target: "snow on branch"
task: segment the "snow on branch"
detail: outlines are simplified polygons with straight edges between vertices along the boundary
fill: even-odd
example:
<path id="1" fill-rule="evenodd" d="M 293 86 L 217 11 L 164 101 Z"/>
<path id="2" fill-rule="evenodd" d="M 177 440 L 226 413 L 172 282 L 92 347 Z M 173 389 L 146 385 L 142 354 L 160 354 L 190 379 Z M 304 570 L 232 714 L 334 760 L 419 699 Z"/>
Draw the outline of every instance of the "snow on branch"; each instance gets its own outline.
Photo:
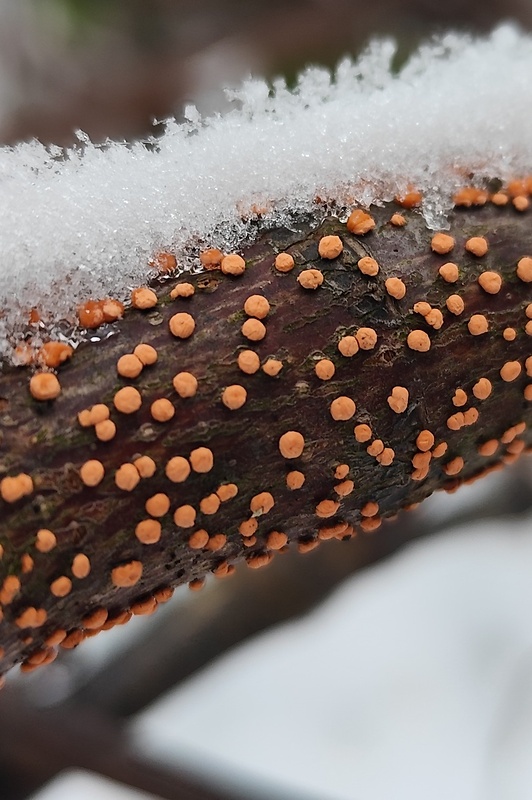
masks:
<path id="1" fill-rule="evenodd" d="M 383 202 L 413 186 L 423 192 L 423 212 L 429 227 L 444 227 L 453 191 L 465 183 L 482 183 L 494 176 L 506 180 L 532 170 L 532 39 L 506 25 L 484 40 L 449 34 L 422 47 L 397 74 L 391 69 L 396 47 L 389 41 L 373 43 L 358 61 L 344 60 L 333 74 L 315 67 L 303 72 L 293 90 L 280 80 L 271 85 L 252 79 L 233 95 L 236 109 L 226 115 L 201 118 L 195 107 L 186 108 L 186 123 L 167 121 L 162 136 L 135 143 L 117 142 L 95 145 L 80 133 L 80 146 L 69 149 L 46 148 L 36 141 L 0 149 L 0 356 L 8 352 L 13 334 L 24 330 L 30 309 L 37 305 L 42 314 L 73 321 L 76 304 L 91 297 L 113 296 L 124 300 L 131 287 L 147 280 L 149 258 L 160 248 L 175 250 L 180 268 L 195 267 L 198 246 L 205 244 L 227 250 L 237 247 L 251 232 L 245 216 L 255 206 L 267 210 L 267 223 L 281 223 L 294 213 L 316 213 L 315 196 L 347 206 Z"/>

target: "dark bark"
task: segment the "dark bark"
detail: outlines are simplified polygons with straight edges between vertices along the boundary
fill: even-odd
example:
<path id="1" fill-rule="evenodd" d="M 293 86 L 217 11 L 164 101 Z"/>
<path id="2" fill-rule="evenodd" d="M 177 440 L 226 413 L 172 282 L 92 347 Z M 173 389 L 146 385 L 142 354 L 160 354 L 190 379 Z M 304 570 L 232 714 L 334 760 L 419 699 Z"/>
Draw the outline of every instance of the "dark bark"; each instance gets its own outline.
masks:
<path id="1" fill-rule="evenodd" d="M 451 489 L 504 460 L 510 461 L 532 439 L 527 427 L 488 456 L 478 454 L 478 444 L 500 437 L 514 425 L 531 422 L 532 414 L 523 394 L 527 379 L 524 363 L 530 352 L 525 306 L 532 301 L 532 285 L 517 278 L 515 264 L 532 250 L 529 215 L 491 206 L 452 214 L 451 231 L 457 240 L 452 254 L 440 256 L 430 252 L 430 234 L 419 216 L 409 213 L 405 229 L 389 225 L 390 207 L 375 211 L 376 230 L 362 237 L 352 236 L 338 220 L 330 217 L 315 231 L 301 222 L 296 231 L 283 229 L 266 232 L 245 253 L 247 269 L 238 279 L 213 272 L 186 278 L 197 287 L 193 298 L 169 300 L 170 289 L 184 277 L 158 285 L 159 305 L 153 312 L 128 311 L 112 337 L 81 346 L 59 375 L 63 391 L 57 400 L 43 404 L 30 398 L 27 371 L 7 369 L 0 379 L 0 475 L 30 474 L 35 491 L 15 504 L 0 501 L 1 583 L 8 574 L 20 577 L 21 590 L 3 606 L 0 638 L 3 648 L 2 671 L 37 651 L 55 630 L 82 631 L 84 618 L 97 608 L 107 609 L 111 618 L 162 588 L 199 578 L 214 569 L 245 559 L 253 567 L 269 560 L 268 533 L 283 531 L 291 542 L 307 542 L 331 535 L 330 527 L 338 524 L 338 536 L 370 533 L 361 511 L 368 501 L 379 503 L 379 518 L 387 519 L 440 488 Z M 156 544 L 142 545 L 135 536 L 136 524 L 147 517 L 144 501 L 159 491 L 170 494 L 172 510 L 161 519 L 163 534 Z M 170 483 L 163 466 L 172 456 L 187 456 L 196 447 L 209 447 L 215 458 L 211 471 L 191 474 L 184 483 Z M 252 294 L 263 294 L 270 302 L 265 339 L 249 343 L 241 333 L 244 300 Z M 157 348 L 160 360 L 131 382 L 116 376 L 116 360 L 143 340 Z M 112 442 L 98 443 L 92 428 L 80 428 L 76 413 L 96 403 L 108 403 L 118 431 Z M 149 455 L 157 464 L 157 472 L 128 493 L 115 487 L 114 471 L 139 455 Z M 436 445 L 447 441 L 447 453 L 431 460 L 427 477 L 412 480 L 417 435 L 425 428 L 433 432 Z M 238 351 L 247 348 L 284 362 L 280 376 L 244 375 L 237 366 Z M 270 492 L 276 504 L 258 518 L 256 543 L 248 548 L 237 527 L 251 516 L 250 499 L 261 492 Z M 392 465 L 383 466 L 354 438 L 353 427 L 362 423 L 370 424 L 375 437 L 396 452 Z M 376 330 L 377 346 L 347 359 L 337 351 L 338 339 L 364 326 Z M 116 412 L 112 403 L 115 392 L 125 384 L 133 384 L 142 392 L 142 409 L 130 416 Z M 199 502 L 226 482 L 238 485 L 238 494 L 212 515 L 199 513 Z M 117 588 L 110 579 L 113 567 L 132 561 L 142 562 L 142 579 L 131 587 Z M 217 552 L 190 549 L 187 538 L 197 529 L 227 536 L 227 544 Z M 196 330 L 187 340 L 174 339 L 167 328 L 170 317 L 181 310 L 194 315 Z M 301 458 L 285 459 L 279 451 L 279 437 L 287 431 L 301 431 L 306 442 Z M 84 487 L 78 472 L 86 459 L 99 459 L 106 467 L 105 479 L 95 488 Z M 182 369 L 194 373 L 200 384 L 195 398 L 178 398 L 171 378 Z M 340 234 L 345 248 L 340 258 L 325 262 L 316 251 L 321 235 Z M 351 397 L 358 407 L 352 420 L 335 421 L 329 411 L 331 401 L 342 394 Z M 239 384 L 247 388 L 247 403 L 230 412 L 219 400 L 224 386 Z M 171 423 L 155 423 L 150 414 L 151 401 L 164 396 L 173 401 L 177 412 Z M 443 311 L 444 325 L 436 331 L 411 309 L 422 300 Z M 301 289 L 295 277 L 309 266 L 322 270 L 326 280 L 317 291 Z M 491 296 L 479 287 L 476 279 L 483 270 L 495 270 L 504 278 L 501 292 Z M 195 526 L 186 529 L 175 526 L 172 516 L 176 507 L 188 503 L 198 511 Z M 478 422 L 454 431 L 447 426 L 449 416 L 473 407 L 479 410 Z M 355 491 L 342 498 L 335 491 L 335 469 L 347 463 Z M 433 344 L 428 352 L 413 352 L 405 342 L 411 329 L 427 331 Z M 46 611 L 46 623 L 22 630 L 16 621 L 28 606 Z M 409 402 L 405 413 L 393 413 L 387 401 L 394 385 L 408 388 Z M 46 555 L 35 550 L 35 534 L 44 527 L 56 533 L 58 545 Z M 287 249 L 295 257 L 296 269 L 282 276 L 273 268 L 274 253 Z M 491 249 L 480 259 L 463 250 L 469 236 L 487 236 Z M 77 552 L 89 556 L 92 572 L 84 579 L 73 578 L 70 568 Z M 451 259 L 461 267 L 458 283 L 449 285 L 438 276 L 438 266 Z M 387 294 L 383 281 L 393 275 L 405 280 L 406 298 L 397 301 Z M 372 255 L 382 267 L 376 277 L 363 276 L 355 264 L 364 255 Z M 327 356 L 337 369 L 331 381 L 318 380 L 314 372 L 315 362 Z M 485 314 L 491 329 L 485 334 L 473 337 L 466 324 L 475 313 Z M 58 600 L 48 587 L 61 575 L 72 578 L 72 591 Z M 471 387 L 483 376 L 494 385 L 489 399 L 475 399 Z M 446 310 L 445 299 L 453 293 L 464 297 L 465 312 L 457 317 Z M 508 361 L 519 361 L 522 373 L 509 383 L 501 379 L 500 368 Z M 293 469 L 305 473 L 304 487 L 293 492 L 286 486 L 285 474 Z M 317 516 L 316 506 L 325 499 L 340 501 L 337 511 L 330 519 Z M 451 400 L 457 387 L 467 392 L 467 405 L 456 408 Z M 457 475 L 446 475 L 446 464 L 463 457 L 464 467 Z M 22 574 L 22 554 L 30 554 L 34 568 Z M 513 342 L 502 337 L 507 326 L 518 332 Z"/>

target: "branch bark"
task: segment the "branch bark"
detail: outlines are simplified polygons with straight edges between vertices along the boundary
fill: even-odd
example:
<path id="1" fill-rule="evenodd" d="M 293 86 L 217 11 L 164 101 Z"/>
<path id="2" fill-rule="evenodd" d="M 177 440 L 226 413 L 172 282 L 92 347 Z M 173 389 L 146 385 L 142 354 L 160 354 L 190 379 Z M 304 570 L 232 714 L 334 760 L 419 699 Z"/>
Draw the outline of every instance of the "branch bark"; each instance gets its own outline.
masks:
<path id="1" fill-rule="evenodd" d="M 532 284 L 517 276 L 516 263 L 532 250 L 528 214 L 489 205 L 473 210 L 456 209 L 451 216 L 452 252 L 440 255 L 431 250 L 431 235 L 418 215 L 405 211 L 406 227 L 390 225 L 390 206 L 372 212 L 377 226 L 364 236 L 351 234 L 338 219 L 328 218 L 315 230 L 307 223 L 265 232 L 244 252 L 247 268 L 239 278 L 213 271 L 156 284 L 158 303 L 150 312 L 129 309 L 110 337 L 82 345 L 60 372 L 61 394 L 55 401 L 39 402 L 30 396 L 27 370 L 6 369 L 0 379 L 0 476 L 30 475 L 32 491 L 15 502 L 0 501 L 1 672 L 22 660 L 28 670 L 53 658 L 57 644 L 70 646 L 137 613 L 151 613 L 177 583 L 200 580 L 209 572 L 225 576 L 239 560 L 254 568 L 267 564 L 276 550 L 294 542 L 303 551 L 326 538 L 373 534 L 380 523 L 441 488 L 449 490 L 504 462 L 510 462 L 532 443 L 525 360 L 531 351 L 526 307 L 532 300 Z M 270 307 L 262 340 L 251 341 L 242 334 L 245 300 L 256 293 L 267 298 Z M 130 380 L 117 376 L 116 361 L 144 341 L 158 350 L 158 361 Z M 98 441 L 94 427 L 80 427 L 78 412 L 105 403 L 118 430 L 112 441 Z M 236 361 L 241 350 L 255 350 L 263 367 L 270 358 L 283 364 L 275 378 L 262 370 L 246 375 Z M 127 415 L 115 409 L 114 397 L 126 384 L 138 388 L 143 405 Z M 130 466 L 118 474 L 120 485 L 137 483 L 130 491 L 117 486 L 117 470 L 145 455 L 154 460 L 154 475 L 133 480 Z M 184 371 L 195 375 L 199 386 L 194 397 L 179 397 L 172 383 L 175 374 Z M 185 339 L 173 336 L 168 323 L 177 312 L 192 315 L 195 331 Z M 332 261 L 318 256 L 318 244 L 325 235 L 341 236 L 344 251 Z M 243 406 L 232 411 L 220 400 L 225 386 L 243 386 L 248 394 Z M 171 401 L 177 413 L 167 423 L 154 420 L 151 403 L 163 397 Z M 84 484 L 82 465 L 97 459 L 106 472 L 96 487 Z M 149 516 L 144 503 L 156 494 L 168 495 L 171 508 L 161 517 Z M 479 275 L 494 270 L 502 279 L 502 289 L 491 295 L 477 283 Z M 296 278 L 307 269 L 319 269 L 325 280 L 317 289 L 305 289 Z M 285 275 L 274 269 L 275 253 L 291 252 L 297 266 Z M 479 258 L 463 248 L 466 240 L 486 236 L 490 250 Z M 439 275 L 439 266 L 451 260 L 459 265 L 459 281 L 450 284 Z M 431 349 L 422 353 L 408 346 L 411 331 L 427 333 Z M 337 348 L 344 336 L 356 336 L 362 347 L 351 357 Z M 193 297 L 171 299 L 170 290 L 185 280 L 195 286 Z M 393 298 L 384 282 L 393 276 L 404 280 L 405 298 Z M 364 275 L 356 264 L 367 255 L 381 266 L 376 276 Z M 488 322 L 488 332 L 472 335 L 467 324 L 476 313 Z M 320 380 L 314 368 L 324 358 L 334 364 L 334 377 Z M 438 328 L 438 314 L 426 317 L 412 309 L 421 301 L 442 312 L 443 325 Z M 38 531 L 53 531 L 57 544 L 46 553 L 39 543 Z M 466 307 L 456 316 L 445 306 L 449 295 L 460 295 Z M 483 377 L 493 388 L 486 399 L 476 386 Z M 298 478 L 290 473 L 303 473 L 304 485 L 294 490 Z M 82 578 L 81 562 L 91 570 Z M 289 431 L 302 436 L 281 439 Z"/>

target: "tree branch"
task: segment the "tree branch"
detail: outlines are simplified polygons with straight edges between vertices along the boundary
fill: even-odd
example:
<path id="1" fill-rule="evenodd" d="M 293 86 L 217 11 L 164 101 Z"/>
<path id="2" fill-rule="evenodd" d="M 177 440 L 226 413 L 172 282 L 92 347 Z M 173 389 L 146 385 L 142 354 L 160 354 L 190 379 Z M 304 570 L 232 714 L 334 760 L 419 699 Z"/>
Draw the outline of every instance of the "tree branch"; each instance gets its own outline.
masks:
<path id="1" fill-rule="evenodd" d="M 136 613 L 150 613 L 171 585 L 203 578 L 211 570 L 222 577 L 243 558 L 251 568 L 266 565 L 276 550 L 294 542 L 303 551 L 328 538 L 372 534 L 383 521 L 441 488 L 451 490 L 497 465 L 514 460 L 531 443 L 526 364 L 530 349 L 526 308 L 532 297 L 526 262 L 517 275 L 516 264 L 531 251 L 528 214 L 490 204 L 474 210 L 455 209 L 450 220 L 455 249 L 442 255 L 431 251 L 431 235 L 420 216 L 405 211 L 406 227 L 392 225 L 389 205 L 372 213 L 377 226 L 365 235 L 356 235 L 332 217 L 315 229 L 301 221 L 295 230 L 266 231 L 245 251 L 246 271 L 238 277 L 214 271 L 157 284 L 158 306 L 148 311 L 129 309 L 111 337 L 82 345 L 60 372 L 61 394 L 51 402 L 32 399 L 26 370 L 7 369 L 0 380 L 0 490 L 0 543 L 4 549 L 0 569 L 2 672 L 23 659 L 27 669 L 51 659 L 62 636 L 67 647 Z M 158 360 L 133 379 L 117 375 L 117 360 L 144 342 L 158 350 Z M 112 440 L 99 441 L 94 426 L 81 427 L 78 413 L 104 403 L 117 430 Z M 268 299 L 268 315 L 243 329 L 265 337 L 252 341 L 242 333 L 246 300 L 256 294 Z M 329 234 L 343 239 L 343 252 L 333 260 L 318 256 L 320 240 Z M 262 366 L 254 375 L 243 372 L 237 358 L 244 349 L 256 352 Z M 477 281 L 486 270 L 498 273 L 503 287 L 493 295 Z M 463 248 L 467 240 L 484 235 L 490 245 L 486 255 L 477 256 Z M 274 266 L 275 253 L 287 251 L 295 258 L 295 269 L 281 274 Z M 451 260 L 458 265 L 459 279 L 451 284 L 439 275 L 439 267 Z M 181 371 L 193 374 L 199 385 L 193 397 L 178 396 L 194 383 L 173 380 Z M 170 291 L 185 280 L 194 286 L 194 296 L 171 298 Z M 168 422 L 155 421 L 169 406 L 151 406 L 162 397 L 170 401 L 176 413 Z M 466 310 L 456 315 L 445 305 L 450 295 L 461 296 Z M 325 279 L 316 289 L 303 288 L 319 275 L 302 272 L 316 268 Z M 154 475 L 147 476 L 138 457 L 153 459 Z M 126 400 L 141 399 L 139 410 L 123 414 Z M 94 461 L 103 465 L 104 479 L 91 487 L 98 476 Z M 140 394 L 117 395 L 124 386 L 135 387 Z M 380 266 L 375 276 L 373 264 L 357 262 L 368 255 Z M 251 302 L 246 311 L 261 315 L 263 307 Z M 399 277 L 407 288 L 403 299 L 400 284 L 385 281 Z"/>

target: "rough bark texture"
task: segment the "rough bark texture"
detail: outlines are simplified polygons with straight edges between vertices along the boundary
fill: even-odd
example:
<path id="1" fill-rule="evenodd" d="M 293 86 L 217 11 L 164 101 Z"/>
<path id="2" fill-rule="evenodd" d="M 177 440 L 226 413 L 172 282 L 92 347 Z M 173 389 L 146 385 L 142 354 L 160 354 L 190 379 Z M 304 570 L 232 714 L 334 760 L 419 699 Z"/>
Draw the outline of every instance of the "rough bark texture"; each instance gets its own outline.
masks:
<path id="1" fill-rule="evenodd" d="M 68 632 L 67 647 L 87 636 L 83 621 L 98 608 L 108 612 L 107 627 L 132 605 L 135 612 L 153 610 L 155 592 L 202 576 L 245 558 L 251 567 L 265 565 L 282 538 L 269 536 L 274 531 L 285 533 L 289 542 L 305 543 L 334 536 L 372 535 L 381 520 L 443 488 L 451 489 L 530 446 L 532 411 L 523 393 L 528 381 L 524 362 L 531 351 L 525 309 L 532 300 L 532 285 L 516 276 L 516 262 L 532 251 L 529 215 L 490 205 L 475 210 L 455 210 L 450 221 L 456 244 L 451 254 L 438 255 L 430 250 L 431 235 L 420 216 L 406 211 L 407 227 L 390 225 L 391 207 L 372 211 L 377 227 L 365 236 L 353 236 L 336 218 L 328 218 L 316 230 L 303 221 L 296 229 L 267 231 L 245 252 L 246 274 L 235 278 L 216 271 L 169 280 L 157 286 L 159 305 L 148 313 L 130 309 L 108 338 L 80 346 L 71 362 L 60 368 L 61 396 L 47 404 L 31 399 L 27 369 L 6 369 L 0 378 L 0 477 L 27 473 L 35 490 L 14 504 L 0 500 L 0 592 L 8 575 L 19 578 L 20 590 L 1 596 L 0 672 L 25 659 L 28 665 L 54 656 L 46 641 L 59 630 Z M 211 449 L 215 462 L 208 472 L 193 471 L 183 483 L 170 482 L 164 471 L 169 458 L 188 455 L 198 446 Z M 143 504 L 158 491 L 171 497 L 170 511 L 160 519 L 163 534 L 154 544 L 142 544 L 135 535 L 136 524 L 150 518 Z M 265 296 L 270 304 L 264 339 L 250 342 L 241 333 L 245 300 L 254 293 Z M 160 358 L 133 381 L 117 376 L 116 360 L 142 342 L 155 346 Z M 111 442 L 98 442 L 93 428 L 81 428 L 76 414 L 97 403 L 107 403 L 118 432 Z M 116 469 L 146 454 L 158 465 L 153 477 L 142 479 L 131 492 L 116 487 Z M 242 373 L 236 361 L 242 349 L 256 350 L 263 364 L 270 356 L 284 363 L 278 376 Z M 377 332 L 377 346 L 347 358 L 338 351 L 338 341 L 366 326 Z M 447 451 L 431 458 L 425 478 L 411 462 L 419 451 L 415 441 L 422 430 L 432 431 L 435 447 L 446 441 Z M 141 391 L 143 407 L 133 414 L 120 414 L 113 406 L 114 393 L 128 383 Z M 228 482 L 239 488 L 213 515 L 200 512 L 200 501 Z M 129 587 L 116 587 L 111 570 L 130 561 L 142 564 L 142 577 Z M 179 311 L 193 315 L 196 325 L 193 335 L 181 341 L 170 334 L 168 322 Z M 184 400 L 174 392 L 172 377 L 182 370 L 195 374 L 199 384 L 196 396 Z M 228 537 L 220 550 L 190 548 L 189 535 L 200 529 Z M 98 459 L 106 467 L 104 480 L 93 489 L 84 485 L 78 470 L 89 459 Z M 278 446 L 281 435 L 296 430 L 304 436 L 304 450 L 299 458 L 284 458 Z M 246 388 L 247 402 L 232 412 L 220 402 L 223 388 L 236 383 Z M 318 241 L 331 233 L 343 240 L 344 252 L 332 261 L 318 257 Z M 177 412 L 169 423 L 154 422 L 150 409 L 153 400 L 170 398 Z M 443 311 L 444 325 L 436 331 L 412 306 L 422 300 Z M 329 404 L 341 395 L 357 403 L 353 418 L 333 420 Z M 486 270 L 498 271 L 504 283 L 498 294 L 487 294 L 476 280 Z M 317 290 L 303 289 L 296 277 L 307 268 L 321 269 L 325 280 Z M 191 504 L 197 513 L 193 527 L 178 527 L 172 518 L 176 507 Z M 427 332 L 432 343 L 429 352 L 415 352 L 406 343 L 413 329 Z M 392 463 L 386 467 L 366 450 L 377 439 L 395 452 Z M 58 545 L 46 554 L 34 548 L 38 529 L 53 530 Z M 406 411 L 394 413 L 387 400 L 396 386 L 409 390 Z M 471 236 L 486 236 L 489 252 L 480 259 L 463 249 Z M 478 409 L 478 421 L 450 430 L 448 418 L 471 408 Z M 87 578 L 75 578 L 70 566 L 78 553 L 88 556 L 92 568 Z M 459 265 L 460 279 L 452 285 L 438 276 L 438 268 L 450 259 Z M 388 277 L 401 277 L 408 291 L 402 300 L 389 296 L 384 283 Z M 290 251 L 297 266 L 283 275 L 274 268 L 275 253 Z M 484 314 L 490 325 L 487 334 L 471 335 L 467 323 L 473 314 Z M 336 372 L 331 380 L 319 380 L 313 367 L 322 357 L 333 361 Z M 197 290 L 192 298 L 169 299 L 170 289 L 187 279 Z M 381 269 L 374 278 L 361 273 L 356 262 L 368 254 L 377 260 Z M 251 499 L 267 491 L 275 502 L 269 511 L 252 514 Z M 463 297 L 466 311 L 456 316 L 446 309 L 445 300 L 453 293 Z M 480 378 L 487 378 L 494 388 L 488 398 L 480 401 L 471 390 Z M 71 591 L 59 599 L 49 588 L 62 575 L 72 580 Z M 38 625 L 22 627 L 19 619 L 28 606 L 40 610 Z M 254 539 L 240 535 L 239 525 L 252 517 L 259 523 Z M 299 470 L 306 478 L 300 490 L 287 488 L 286 474 Z M 521 369 L 513 380 L 503 380 L 500 371 L 505 363 L 518 361 Z M 368 442 L 357 442 L 352 429 L 361 423 L 372 427 Z M 491 456 L 478 453 L 478 445 L 498 438 L 499 444 Z M 453 397 L 459 387 L 468 395 L 464 406 L 454 406 Z M 346 480 L 354 481 L 354 490 L 344 496 L 335 489 Z M 345 477 L 334 477 L 339 465 L 347 465 Z M 502 336 L 508 327 L 517 331 L 514 340 Z M 324 499 L 339 506 L 318 506 Z"/>

